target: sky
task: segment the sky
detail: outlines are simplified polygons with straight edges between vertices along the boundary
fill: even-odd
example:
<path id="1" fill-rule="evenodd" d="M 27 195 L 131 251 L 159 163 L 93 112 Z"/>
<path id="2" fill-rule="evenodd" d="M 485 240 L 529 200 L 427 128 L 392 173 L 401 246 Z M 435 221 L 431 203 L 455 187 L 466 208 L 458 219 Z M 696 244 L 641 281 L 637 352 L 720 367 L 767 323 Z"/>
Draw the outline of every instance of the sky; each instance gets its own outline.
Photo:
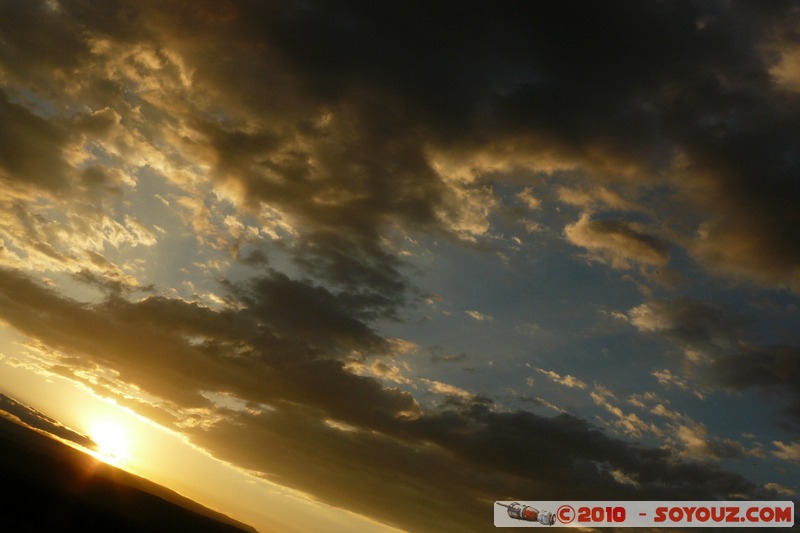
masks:
<path id="1" fill-rule="evenodd" d="M 800 485 L 800 3 L 787 1 L 439 2 L 180 0 L 0 0 L 0 389 L 83 435 L 98 416 L 114 417 L 130 436 L 128 467 L 266 531 L 459 531 L 492 527 L 492 502 L 499 500 L 796 499 Z"/>

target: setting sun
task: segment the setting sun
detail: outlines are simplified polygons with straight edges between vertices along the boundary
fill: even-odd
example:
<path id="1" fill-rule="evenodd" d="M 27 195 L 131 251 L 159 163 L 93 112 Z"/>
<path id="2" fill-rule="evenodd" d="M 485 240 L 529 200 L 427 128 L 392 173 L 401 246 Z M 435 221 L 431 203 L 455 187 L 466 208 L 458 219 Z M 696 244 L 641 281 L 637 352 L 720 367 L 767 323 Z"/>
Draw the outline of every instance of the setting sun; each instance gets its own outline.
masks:
<path id="1" fill-rule="evenodd" d="M 109 463 L 118 466 L 127 463 L 130 459 L 129 437 L 125 429 L 119 423 L 108 420 L 100 420 L 93 423 L 90 427 L 89 434 L 92 439 L 97 445 L 97 452 L 100 458 Z"/>

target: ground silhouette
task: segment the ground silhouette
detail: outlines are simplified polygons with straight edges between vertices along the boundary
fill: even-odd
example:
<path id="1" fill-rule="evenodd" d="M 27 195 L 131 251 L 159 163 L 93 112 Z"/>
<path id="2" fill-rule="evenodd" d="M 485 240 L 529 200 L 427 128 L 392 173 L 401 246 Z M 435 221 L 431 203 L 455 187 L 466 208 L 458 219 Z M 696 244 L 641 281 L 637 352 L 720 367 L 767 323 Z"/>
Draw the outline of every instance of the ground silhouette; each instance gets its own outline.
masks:
<path id="1" fill-rule="evenodd" d="M 241 533 L 255 530 L 154 483 L 102 462 L 22 422 L 14 415 L 0 411 L 0 456 L 0 478 L 3 487 L 2 506 L 2 530 L 18 532 L 75 532 L 112 531 L 116 533 L 145 532 Z"/>

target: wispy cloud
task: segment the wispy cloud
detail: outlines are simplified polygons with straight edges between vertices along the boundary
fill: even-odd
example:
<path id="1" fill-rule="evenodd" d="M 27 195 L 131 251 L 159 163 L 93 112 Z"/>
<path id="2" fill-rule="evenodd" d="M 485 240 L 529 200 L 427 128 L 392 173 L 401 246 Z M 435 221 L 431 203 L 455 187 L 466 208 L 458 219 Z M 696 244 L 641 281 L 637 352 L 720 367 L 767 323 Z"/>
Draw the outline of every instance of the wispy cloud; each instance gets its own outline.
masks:
<path id="1" fill-rule="evenodd" d="M 587 388 L 587 384 L 581 380 L 568 374 L 564 376 L 562 376 L 551 370 L 547 370 L 539 368 L 536 368 L 537 371 L 551 379 L 554 382 L 569 388 L 574 388 L 583 389 Z"/>
<path id="2" fill-rule="evenodd" d="M 465 313 L 471 318 L 477 321 L 490 321 L 494 319 L 494 317 L 480 312 L 476 310 L 466 310 Z"/>
<path id="3" fill-rule="evenodd" d="M 664 266 L 669 259 L 669 246 L 664 240 L 647 232 L 641 224 L 620 220 L 591 220 L 588 214 L 583 214 L 578 221 L 565 227 L 565 236 L 572 244 L 585 248 L 588 252 L 591 259 L 607 263 L 615 268 L 626 269 L 638 264 L 649 266 Z"/>

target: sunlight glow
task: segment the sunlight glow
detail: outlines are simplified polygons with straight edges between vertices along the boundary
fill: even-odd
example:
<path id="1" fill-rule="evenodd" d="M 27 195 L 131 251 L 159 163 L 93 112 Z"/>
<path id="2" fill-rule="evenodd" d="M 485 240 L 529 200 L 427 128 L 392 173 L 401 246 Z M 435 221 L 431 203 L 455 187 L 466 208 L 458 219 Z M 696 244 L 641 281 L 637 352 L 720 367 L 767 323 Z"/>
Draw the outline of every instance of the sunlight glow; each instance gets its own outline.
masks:
<path id="1" fill-rule="evenodd" d="M 97 445 L 97 450 L 100 459 L 113 465 L 118 466 L 124 465 L 131 459 L 129 443 L 129 436 L 122 425 L 114 421 L 103 419 L 92 423 L 89 430 L 89 435 Z"/>

